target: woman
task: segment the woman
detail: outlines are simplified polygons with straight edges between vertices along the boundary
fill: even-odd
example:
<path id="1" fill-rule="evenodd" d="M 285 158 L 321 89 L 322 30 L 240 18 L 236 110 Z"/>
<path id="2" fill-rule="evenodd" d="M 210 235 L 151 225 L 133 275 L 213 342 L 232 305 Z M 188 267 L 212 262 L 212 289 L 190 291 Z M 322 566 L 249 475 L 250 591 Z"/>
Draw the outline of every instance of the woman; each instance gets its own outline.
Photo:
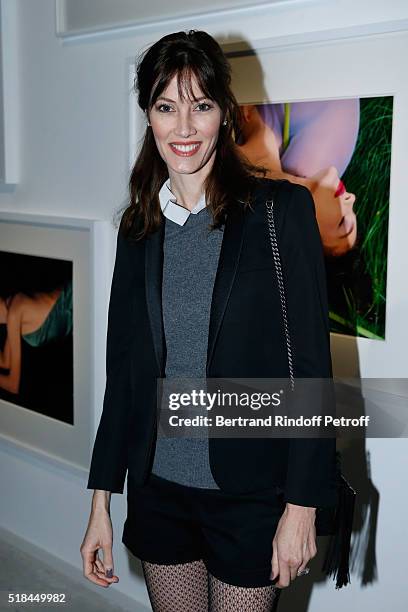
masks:
<path id="1" fill-rule="evenodd" d="M 304 102 L 285 104 L 245 105 L 241 106 L 242 122 L 237 140 L 243 154 L 253 163 L 262 163 L 269 168 L 271 178 L 286 178 L 292 182 L 305 185 L 312 193 L 316 209 L 316 215 L 324 249 L 326 255 L 339 256 L 348 252 L 355 244 L 357 236 L 357 220 L 353 208 L 356 198 L 355 194 L 348 192 L 340 178 L 345 171 L 354 151 L 358 135 L 359 119 L 359 98 L 352 99 Z M 291 137 L 286 144 L 283 133 L 290 117 L 291 126 L 286 128 Z"/>
<path id="2" fill-rule="evenodd" d="M 113 574 L 112 529 L 109 512 L 111 493 L 123 493 L 126 471 L 128 510 L 122 541 L 141 561 L 153 610 L 272 610 L 281 589 L 308 571 L 307 564 L 316 554 L 314 517 L 317 507 L 335 505 L 335 439 L 164 439 L 157 437 L 157 378 L 283 378 L 288 376 L 288 357 L 282 327 L 279 293 L 274 276 L 274 263 L 267 230 L 264 191 L 275 186 L 274 181 L 260 177 L 261 169 L 250 165 L 239 152 L 233 138 L 240 108 L 230 88 L 230 67 L 218 43 L 205 32 L 191 31 L 166 35 L 143 54 L 137 69 L 138 104 L 146 112 L 147 126 L 142 146 L 130 178 L 130 203 L 120 220 L 108 318 L 107 377 L 103 411 L 94 447 L 87 488 L 94 489 L 91 514 L 81 550 L 85 577 L 104 588 L 119 579 Z M 276 203 L 277 225 L 288 296 L 288 313 L 293 334 L 295 375 L 302 377 L 331 377 L 331 367 L 323 253 L 312 198 L 306 187 L 282 181 Z M 103 549 L 103 560 L 98 557 L 98 548 Z"/>

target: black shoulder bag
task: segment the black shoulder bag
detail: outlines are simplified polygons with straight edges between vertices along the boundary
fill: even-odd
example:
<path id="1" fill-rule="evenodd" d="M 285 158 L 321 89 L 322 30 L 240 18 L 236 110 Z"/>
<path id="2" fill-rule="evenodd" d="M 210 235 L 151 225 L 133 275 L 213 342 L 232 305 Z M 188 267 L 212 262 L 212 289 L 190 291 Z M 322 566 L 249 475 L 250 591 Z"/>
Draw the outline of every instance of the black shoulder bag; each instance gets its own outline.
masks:
<path id="1" fill-rule="evenodd" d="M 349 565 L 351 538 L 356 492 L 341 473 L 341 456 L 338 450 L 336 454 L 338 502 L 334 508 L 317 508 L 315 521 L 316 535 L 331 535 L 322 568 L 322 572 L 329 576 L 333 574 L 333 579 L 336 579 L 336 590 L 350 583 Z M 294 390 L 293 360 L 287 313 L 285 292 L 280 257 L 276 235 L 273 211 L 274 199 L 267 199 L 266 203 L 268 226 L 269 233 L 279 290 L 284 331 L 286 341 L 290 378 L 290 389 Z"/>

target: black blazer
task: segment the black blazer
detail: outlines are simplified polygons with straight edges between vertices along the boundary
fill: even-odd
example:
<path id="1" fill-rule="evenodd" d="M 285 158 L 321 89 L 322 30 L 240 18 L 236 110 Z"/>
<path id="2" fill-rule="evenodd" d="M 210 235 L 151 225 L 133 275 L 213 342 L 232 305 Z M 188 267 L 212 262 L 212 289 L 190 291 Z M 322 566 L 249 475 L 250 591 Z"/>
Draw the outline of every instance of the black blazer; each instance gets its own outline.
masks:
<path id="1" fill-rule="evenodd" d="M 227 216 L 211 305 L 206 372 L 209 378 L 283 378 L 289 376 L 288 363 L 279 295 L 267 225 L 265 194 L 279 183 L 278 195 L 274 198 L 275 222 L 287 297 L 287 309 L 294 359 L 294 377 L 332 377 L 325 268 L 322 244 L 316 218 L 313 198 L 306 187 L 284 180 L 258 179 L 254 208 L 245 210 L 239 201 L 231 203 Z M 102 414 L 94 445 L 87 488 L 122 493 L 127 470 L 129 482 L 139 486 L 144 483 L 152 465 L 157 434 L 156 423 L 157 377 L 164 378 L 166 355 L 161 298 L 164 222 L 159 229 L 142 241 L 130 243 L 118 230 L 116 257 L 109 304 L 106 361 L 106 384 Z M 212 438 L 208 440 L 210 468 L 217 485 L 226 492 L 245 493 L 279 485 L 284 489 L 285 501 L 301 505 L 320 507 L 336 505 L 335 438 L 261 438 Z"/>

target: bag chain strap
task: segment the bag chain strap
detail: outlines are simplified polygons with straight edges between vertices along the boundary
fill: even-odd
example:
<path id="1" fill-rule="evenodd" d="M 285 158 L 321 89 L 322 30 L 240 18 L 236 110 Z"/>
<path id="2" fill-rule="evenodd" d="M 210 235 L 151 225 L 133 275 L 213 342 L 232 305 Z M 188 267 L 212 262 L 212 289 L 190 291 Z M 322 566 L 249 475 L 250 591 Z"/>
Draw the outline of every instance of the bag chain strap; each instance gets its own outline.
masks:
<path id="1" fill-rule="evenodd" d="M 280 258 L 277 241 L 276 234 L 273 212 L 274 200 L 267 200 L 266 203 L 269 235 L 271 244 L 278 284 L 285 335 L 289 368 L 290 385 L 292 392 L 294 389 L 294 380 L 292 354 L 291 345 L 288 322 L 286 304 L 284 285 Z"/>

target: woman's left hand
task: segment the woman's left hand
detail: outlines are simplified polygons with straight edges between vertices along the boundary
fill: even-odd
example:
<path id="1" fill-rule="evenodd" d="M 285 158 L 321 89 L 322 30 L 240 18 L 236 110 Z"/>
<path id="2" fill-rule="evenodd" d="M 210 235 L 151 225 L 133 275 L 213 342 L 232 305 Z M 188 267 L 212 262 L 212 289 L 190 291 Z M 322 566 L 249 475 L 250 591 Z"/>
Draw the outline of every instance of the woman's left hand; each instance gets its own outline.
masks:
<path id="1" fill-rule="evenodd" d="M 295 580 L 298 571 L 305 569 L 308 563 L 317 553 L 316 540 L 315 518 L 316 508 L 308 507 L 287 503 L 284 511 L 280 519 L 272 544 L 272 566 L 271 579 L 273 580 L 279 575 L 279 580 L 273 585 L 279 588 L 284 588 L 290 585 L 291 580 Z"/>

